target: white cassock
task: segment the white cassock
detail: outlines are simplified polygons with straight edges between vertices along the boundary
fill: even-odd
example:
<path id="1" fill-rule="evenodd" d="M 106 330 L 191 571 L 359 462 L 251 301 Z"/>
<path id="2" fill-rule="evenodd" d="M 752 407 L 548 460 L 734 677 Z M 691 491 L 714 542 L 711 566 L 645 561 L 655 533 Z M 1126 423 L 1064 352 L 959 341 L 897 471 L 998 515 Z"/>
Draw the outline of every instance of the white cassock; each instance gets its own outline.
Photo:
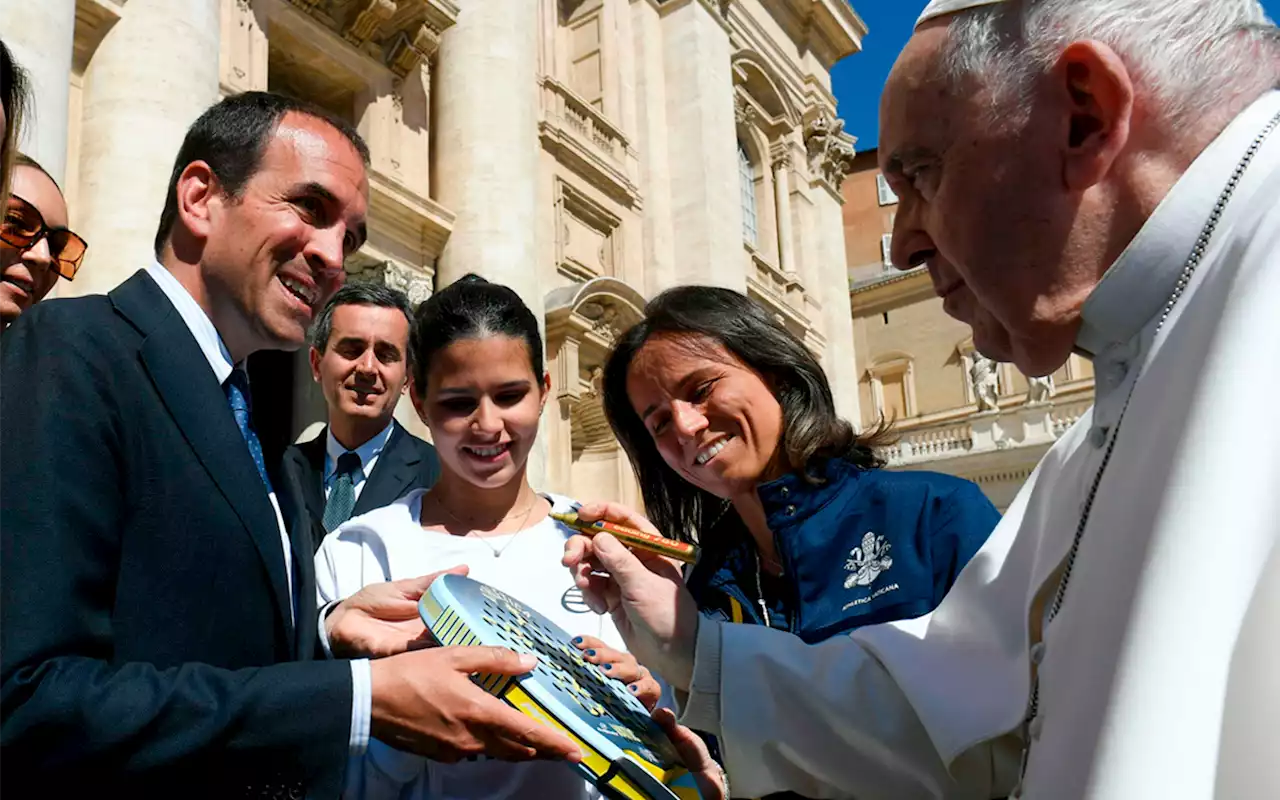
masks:
<path id="1" fill-rule="evenodd" d="M 1046 455 L 991 538 L 932 616 L 864 629 L 812 647 L 781 631 L 701 621 L 692 689 L 681 722 L 718 735 L 736 797 L 790 790 L 815 798 L 1003 797 L 1016 789 L 1024 743 L 1030 747 L 1021 793 L 1027 798 L 1280 798 L 1280 424 L 1280 129 L 1265 139 L 1244 172 L 1183 295 L 1161 327 L 1168 302 L 1227 184 L 1260 134 L 1280 113 L 1280 92 L 1270 92 L 1242 113 L 1182 177 L 1088 299 L 1078 345 L 1094 359 L 1098 402 Z M 1058 615 L 1046 622 L 1088 498 L 1110 449 Z M 1026 727 L 1033 673 L 1040 678 L 1038 714 Z"/>

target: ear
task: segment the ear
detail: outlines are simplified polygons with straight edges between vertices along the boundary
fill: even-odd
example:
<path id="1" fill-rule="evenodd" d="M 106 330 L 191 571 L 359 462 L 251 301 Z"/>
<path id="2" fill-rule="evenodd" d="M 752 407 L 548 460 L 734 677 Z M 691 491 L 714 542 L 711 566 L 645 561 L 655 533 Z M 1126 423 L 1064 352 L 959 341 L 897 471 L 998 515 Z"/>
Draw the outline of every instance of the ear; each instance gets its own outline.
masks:
<path id="1" fill-rule="evenodd" d="M 412 405 L 423 423 L 430 427 L 430 424 L 424 409 L 424 398 L 420 395 L 416 380 L 410 375 L 408 382 L 408 390 Z"/>
<path id="2" fill-rule="evenodd" d="M 548 398 L 550 396 L 551 382 L 551 377 L 548 370 L 542 377 L 540 384 L 541 393 L 540 406 L 540 412 L 544 409 Z"/>
<path id="3" fill-rule="evenodd" d="M 214 216 L 222 204 L 223 195 L 213 171 L 205 161 L 194 161 L 186 166 L 179 177 L 176 187 L 178 218 L 183 227 L 199 240 L 204 241 L 209 238 Z"/>
<path id="4" fill-rule="evenodd" d="M 1064 148 L 1063 179 L 1069 190 L 1082 191 L 1100 182 L 1109 172 L 1128 143 L 1134 112 L 1134 87 L 1128 71 L 1121 59 L 1106 45 L 1093 41 L 1074 42 L 1065 49 L 1053 71 L 1053 77 L 1064 92 L 1068 119 Z"/>
<path id="5" fill-rule="evenodd" d="M 319 365 L 322 358 L 322 355 L 316 347 L 312 346 L 309 350 L 309 359 L 313 380 L 318 384 L 321 378 L 319 369 Z"/>

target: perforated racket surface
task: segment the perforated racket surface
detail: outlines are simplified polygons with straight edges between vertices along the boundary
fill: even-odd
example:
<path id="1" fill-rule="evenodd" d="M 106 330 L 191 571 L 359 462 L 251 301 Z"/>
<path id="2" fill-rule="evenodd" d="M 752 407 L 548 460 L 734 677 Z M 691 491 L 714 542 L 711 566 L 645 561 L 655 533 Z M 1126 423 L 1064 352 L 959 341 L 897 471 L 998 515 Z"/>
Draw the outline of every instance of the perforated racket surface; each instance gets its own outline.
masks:
<path id="1" fill-rule="evenodd" d="M 422 619 L 435 638 L 445 646 L 478 645 L 501 646 L 537 656 L 539 666 L 525 676 L 479 675 L 473 677 L 482 687 L 527 715 L 566 733 L 583 747 L 584 759 L 576 768 L 608 797 L 635 800 L 699 800 L 697 787 L 660 728 L 653 722 L 644 706 L 618 681 L 608 678 L 598 667 L 582 659 L 569 634 L 541 614 L 500 590 L 463 576 L 449 574 L 436 579 L 418 604 Z"/>

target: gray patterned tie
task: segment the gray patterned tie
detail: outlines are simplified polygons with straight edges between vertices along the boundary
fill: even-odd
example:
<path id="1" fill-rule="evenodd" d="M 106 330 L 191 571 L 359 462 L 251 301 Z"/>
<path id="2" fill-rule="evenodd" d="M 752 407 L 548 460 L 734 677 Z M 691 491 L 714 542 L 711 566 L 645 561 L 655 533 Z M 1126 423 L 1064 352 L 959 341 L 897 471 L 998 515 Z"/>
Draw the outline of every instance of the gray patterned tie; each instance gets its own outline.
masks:
<path id="1" fill-rule="evenodd" d="M 333 530 L 350 518 L 355 506 L 355 475 L 362 470 L 362 463 L 359 455 L 353 452 L 346 452 L 337 459 L 336 474 L 326 504 L 323 516 L 323 524 L 327 532 Z"/>

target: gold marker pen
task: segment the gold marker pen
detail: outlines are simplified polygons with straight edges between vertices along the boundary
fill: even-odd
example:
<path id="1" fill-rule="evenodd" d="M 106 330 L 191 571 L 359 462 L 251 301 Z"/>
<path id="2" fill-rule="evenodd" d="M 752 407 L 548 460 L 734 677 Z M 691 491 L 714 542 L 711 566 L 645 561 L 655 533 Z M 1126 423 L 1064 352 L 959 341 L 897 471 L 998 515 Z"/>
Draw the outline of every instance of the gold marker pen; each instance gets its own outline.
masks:
<path id="1" fill-rule="evenodd" d="M 587 535 L 593 535 L 600 532 L 607 532 L 614 536 L 627 547 L 649 551 L 690 564 L 697 562 L 698 550 L 694 545 L 670 539 L 614 523 L 603 521 L 588 522 L 580 519 L 576 513 L 550 513 L 552 518 Z"/>

